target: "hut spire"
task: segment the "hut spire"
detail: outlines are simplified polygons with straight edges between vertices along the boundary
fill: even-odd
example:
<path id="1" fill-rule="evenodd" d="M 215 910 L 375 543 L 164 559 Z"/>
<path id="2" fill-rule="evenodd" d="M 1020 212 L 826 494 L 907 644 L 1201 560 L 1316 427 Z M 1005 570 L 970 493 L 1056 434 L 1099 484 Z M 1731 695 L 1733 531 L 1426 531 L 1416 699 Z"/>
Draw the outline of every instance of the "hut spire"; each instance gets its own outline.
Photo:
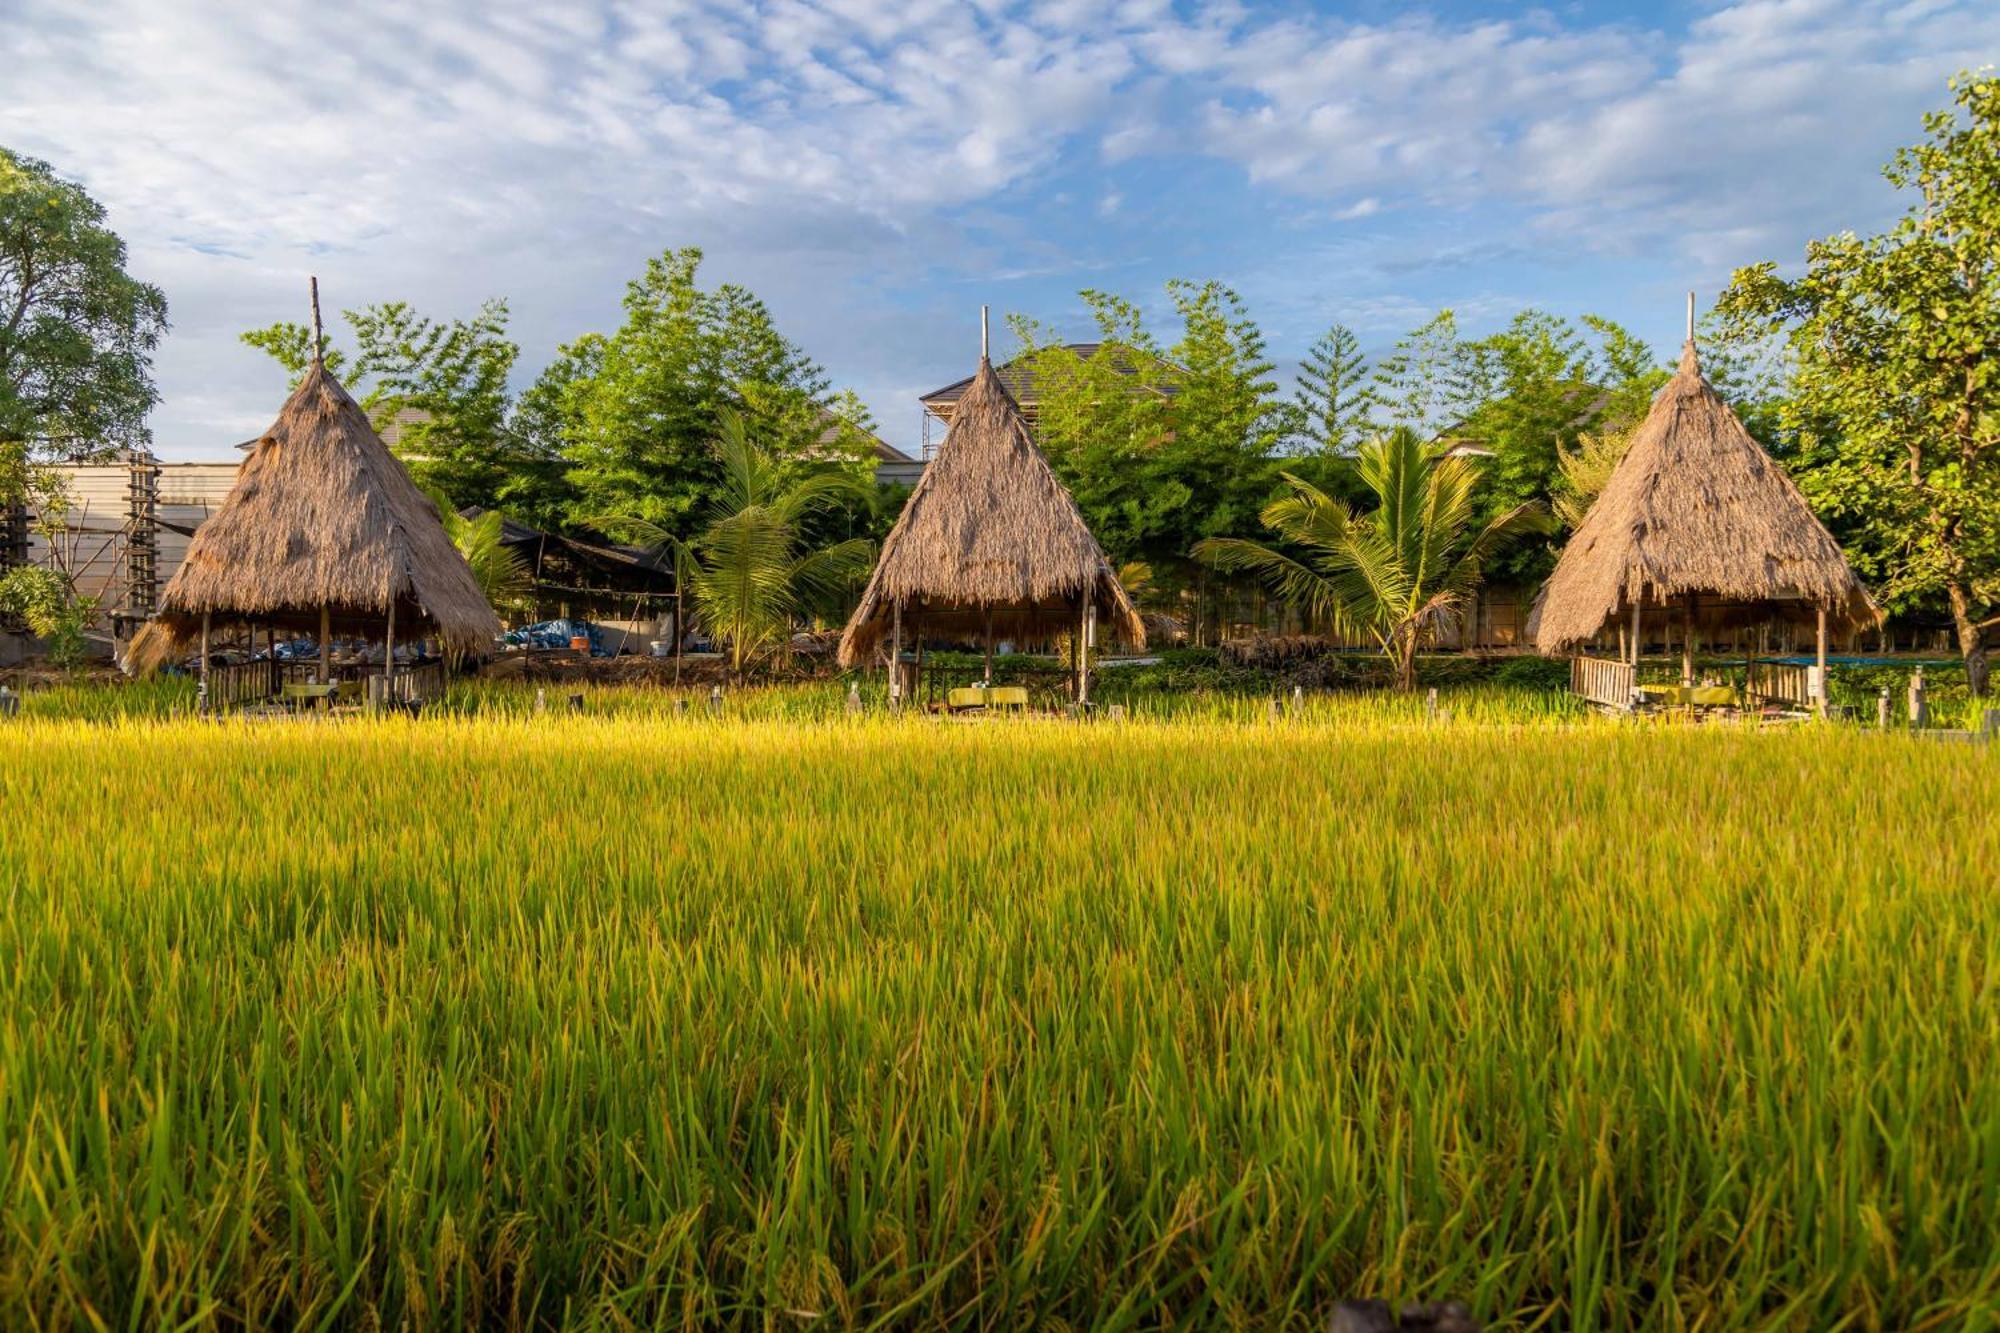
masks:
<path id="1" fill-rule="evenodd" d="M 882 642 L 894 642 L 901 617 L 913 617 L 928 637 L 994 638 L 1022 643 L 1048 640 L 1077 631 L 1088 608 L 1111 635 L 1135 647 L 1144 647 L 1145 627 L 1077 506 L 1036 444 L 1018 406 L 987 357 L 980 366 L 955 408 L 949 435 L 916 484 L 881 549 L 880 559 L 843 634 L 837 657 L 846 667 L 869 661 Z"/>
<path id="2" fill-rule="evenodd" d="M 317 279 L 315 274 L 309 278 L 313 341 L 313 360 L 315 365 L 323 364 L 323 333 Z"/>
<path id="3" fill-rule="evenodd" d="M 989 307 L 982 303 L 980 319 L 981 341 L 981 351 L 980 356 L 982 365 L 987 364 L 990 360 L 989 315 Z"/>
<path id="4" fill-rule="evenodd" d="M 1689 332 L 1676 375 L 1663 387 L 1601 492 L 1569 541 L 1530 614 L 1528 633 L 1545 655 L 1570 651 L 1649 609 L 1681 608 L 1691 616 L 1695 598 L 1707 624 L 1730 626 L 1786 617 L 1809 622 L 1825 611 L 1834 630 L 1849 631 L 1875 623 L 1880 615 L 1835 541 L 1779 464 L 1771 458 L 1702 375 L 1693 334 L 1693 296 L 1689 296 Z"/>

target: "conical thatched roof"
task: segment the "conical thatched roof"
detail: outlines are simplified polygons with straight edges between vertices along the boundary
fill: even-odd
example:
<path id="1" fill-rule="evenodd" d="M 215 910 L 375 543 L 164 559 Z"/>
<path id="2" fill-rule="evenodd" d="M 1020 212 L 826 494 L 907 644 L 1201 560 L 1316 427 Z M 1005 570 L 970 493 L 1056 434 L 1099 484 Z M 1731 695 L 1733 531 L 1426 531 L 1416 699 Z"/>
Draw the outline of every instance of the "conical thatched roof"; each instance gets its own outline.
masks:
<path id="1" fill-rule="evenodd" d="M 863 661 L 889 635 L 894 604 L 901 600 L 906 633 L 978 636 L 990 625 L 996 637 L 1039 642 L 1074 628 L 1087 589 L 1109 636 L 1136 648 L 1145 645 L 1144 626 L 1072 498 L 1031 438 L 1018 407 L 985 358 L 957 404 L 950 433 L 907 501 L 840 643 L 839 661 L 850 666 Z"/>
<path id="2" fill-rule="evenodd" d="M 1536 603 L 1529 629 L 1538 650 L 1548 655 L 1570 650 L 1625 622 L 1636 600 L 1645 611 L 1671 607 L 1678 616 L 1693 593 L 1700 622 L 1710 625 L 1787 618 L 1809 620 L 1823 607 L 1836 634 L 1877 622 L 1879 613 L 1834 540 L 1781 467 L 1766 453 L 1702 376 L 1693 341 L 1687 343 L 1678 371 L 1658 396 L 1618 466 L 1569 543 Z"/>
<path id="3" fill-rule="evenodd" d="M 380 639 L 393 598 L 398 638 L 434 636 L 455 649 L 478 652 L 490 646 L 501 627 L 464 560 L 443 529 L 438 511 L 379 438 L 361 408 L 317 361 L 243 464 L 234 486 L 214 515 L 197 529 L 179 569 L 162 594 L 159 613 L 134 641 L 127 661 L 136 670 L 148 670 L 192 649 L 206 612 L 216 625 L 249 623 L 317 635 L 322 607 L 330 607 L 335 634 Z"/>

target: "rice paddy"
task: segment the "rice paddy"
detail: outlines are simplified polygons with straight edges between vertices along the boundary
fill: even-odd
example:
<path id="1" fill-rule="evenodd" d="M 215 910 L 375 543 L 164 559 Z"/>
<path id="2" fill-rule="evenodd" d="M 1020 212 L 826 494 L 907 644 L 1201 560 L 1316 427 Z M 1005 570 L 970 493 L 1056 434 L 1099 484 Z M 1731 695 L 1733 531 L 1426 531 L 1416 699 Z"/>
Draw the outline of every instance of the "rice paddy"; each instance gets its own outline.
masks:
<path id="1" fill-rule="evenodd" d="M 1340 1296 L 1459 1297 L 1499 1328 L 1973 1328 L 2000 1325 L 2000 751 L 1827 726 L 1778 731 L 1601 724 L 1498 693 L 1445 699 L 1450 720 L 1431 724 L 1420 700 L 1316 705 L 1295 721 L 1252 700 L 1170 720 L 966 725 L 843 716 L 837 700 L 736 702 L 721 721 L 641 695 L 535 716 L 530 693 L 496 692 L 435 719 L 299 726 L 26 717 L 5 728 L 0 855 L 0 1324 L 53 1327 L 586 1325 L 769 1328 L 1314 1328 Z"/>

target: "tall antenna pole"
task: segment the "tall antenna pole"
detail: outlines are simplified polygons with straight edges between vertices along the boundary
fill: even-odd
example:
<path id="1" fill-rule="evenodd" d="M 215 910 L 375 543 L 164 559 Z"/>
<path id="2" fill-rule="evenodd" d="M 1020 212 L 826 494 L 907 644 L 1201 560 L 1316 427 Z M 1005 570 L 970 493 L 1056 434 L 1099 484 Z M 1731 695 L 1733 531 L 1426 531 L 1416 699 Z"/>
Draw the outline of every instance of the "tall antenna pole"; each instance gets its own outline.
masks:
<path id="1" fill-rule="evenodd" d="M 989 345 L 989 332 L 988 315 L 989 307 L 983 304 L 981 308 L 981 355 L 982 361 L 988 360 L 990 352 Z"/>
<path id="2" fill-rule="evenodd" d="M 1688 342 L 1693 342 L 1695 331 L 1695 293 L 1691 290 L 1687 295 L 1687 310 L 1686 337 Z"/>
<path id="3" fill-rule="evenodd" d="M 309 278 L 310 285 L 313 338 L 313 354 L 315 363 L 323 362 L 323 334 L 317 280 L 316 275 Z"/>

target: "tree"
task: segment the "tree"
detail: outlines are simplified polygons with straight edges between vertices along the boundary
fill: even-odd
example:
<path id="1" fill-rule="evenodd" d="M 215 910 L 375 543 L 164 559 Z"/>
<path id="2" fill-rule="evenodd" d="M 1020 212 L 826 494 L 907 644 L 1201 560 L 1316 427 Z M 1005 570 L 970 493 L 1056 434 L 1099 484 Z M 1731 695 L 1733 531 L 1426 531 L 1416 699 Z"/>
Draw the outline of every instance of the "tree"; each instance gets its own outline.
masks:
<path id="1" fill-rule="evenodd" d="M 1236 293 L 1219 283 L 1172 280 L 1166 290 L 1182 326 L 1178 340 L 1166 350 L 1146 327 L 1136 302 L 1091 289 L 1080 293 L 1097 326 L 1097 348 L 1081 358 L 1046 328 L 1017 317 L 1009 321 L 1027 348 L 1018 359 L 1034 379 L 1037 439 L 1113 561 L 1145 561 L 1163 581 L 1189 572 L 1189 547 L 1203 537 L 1241 529 L 1269 493 L 1269 460 L 1290 423 L 1278 398 L 1261 332 Z"/>
<path id="2" fill-rule="evenodd" d="M 1455 313 L 1447 308 L 1402 339 L 1378 362 L 1370 377 L 1367 400 L 1371 410 L 1370 431 L 1379 434 L 1402 426 L 1431 435 L 1464 421 L 1471 411 L 1490 396 L 1484 380 L 1486 369 L 1469 344 L 1460 338 Z"/>
<path id="3" fill-rule="evenodd" d="M 1959 76 L 1952 84 L 1957 109 L 1926 116 L 1927 142 L 1899 151 L 1884 173 L 1896 188 L 1914 192 L 1907 212 L 1888 233 L 1867 238 L 1845 233 L 1810 243 L 1803 277 L 1784 279 L 1770 262 L 1739 270 L 1721 304 L 1725 313 L 1747 336 L 1783 332 L 1795 360 L 1793 394 L 1783 414 L 1802 439 L 1801 489 L 1850 537 L 1854 562 L 1893 609 L 1942 600 L 1951 615 L 1973 695 L 1987 693 L 1989 638 L 2000 626 L 2000 77 Z"/>
<path id="4" fill-rule="evenodd" d="M 646 541 L 666 541 L 675 551 L 677 572 L 703 626 L 729 646 L 732 669 L 739 677 L 751 663 L 786 649 L 799 617 L 826 606 L 869 569 L 874 543 L 859 537 L 816 548 L 803 539 L 803 528 L 813 517 L 853 499 L 865 498 L 867 485 L 845 469 L 829 464 L 801 476 L 785 457 L 751 438 L 744 415 L 724 408 L 711 450 L 720 477 L 699 532 L 686 541 L 645 517 L 627 515 L 604 518 L 604 527 Z"/>
<path id="5" fill-rule="evenodd" d="M 379 303 L 341 312 L 354 333 L 355 351 L 351 359 L 338 348 L 327 348 L 323 359 L 330 372 L 347 371 L 371 420 L 382 430 L 395 426 L 396 450 L 420 485 L 443 493 L 454 507 L 503 508 L 519 489 L 529 458 L 507 423 L 512 402 L 507 383 L 520 349 L 507 335 L 509 313 L 505 300 L 487 300 L 470 320 L 436 320 L 419 314 L 405 301 Z M 286 369 L 294 387 L 312 362 L 312 332 L 302 324 L 286 321 L 242 334 L 242 341 L 267 352 Z"/>
<path id="6" fill-rule="evenodd" d="M 781 478 L 794 478 L 833 465 L 858 480 L 873 470 L 865 446 L 852 432 L 829 432 L 829 380 L 818 365 L 778 330 L 766 307 L 749 291 L 729 283 L 706 291 L 697 282 L 701 251 L 686 247 L 655 258 L 627 289 L 624 325 L 612 336 L 589 334 L 564 348 L 532 396 L 540 451 L 558 453 L 575 494 L 570 513 L 581 522 L 608 512 L 643 520 L 664 532 L 685 536 L 731 484 L 712 445 L 728 415 L 741 416 Z"/>
<path id="7" fill-rule="evenodd" d="M 443 530 L 464 559 L 487 602 L 498 612 L 523 611 L 532 605 L 533 578 L 527 563 L 504 541 L 504 517 L 499 510 L 486 510 L 470 518 L 460 514 L 441 490 L 426 487 L 426 495 L 438 509 Z"/>
<path id="8" fill-rule="evenodd" d="M 1365 361 L 1356 335 L 1347 326 L 1336 323 L 1309 348 L 1300 368 L 1292 408 L 1291 434 L 1303 450 L 1328 455 L 1349 455 L 1366 433 L 1366 425 L 1372 405 Z"/>
<path id="9" fill-rule="evenodd" d="M 1159 447 L 1168 435 L 1168 381 L 1170 369 L 1135 303 L 1108 293 L 1087 289 L 1080 294 L 1096 326 L 1096 348 L 1089 356 L 1078 356 L 1053 330 L 1017 315 L 1008 320 L 1024 349 L 1011 363 L 1024 371 L 1035 385 L 1035 430 L 1038 442 L 1072 494 L 1091 529 L 1114 561 L 1133 559 L 1171 543 L 1191 495 L 1182 484 L 1157 465 Z"/>
<path id="10" fill-rule="evenodd" d="M 104 225 L 105 210 L 80 187 L 57 177 L 48 164 L 0 148 L 0 444 L 21 444 L 39 455 L 82 458 L 121 448 L 145 448 L 151 441 L 144 419 L 157 400 L 150 357 L 166 327 L 166 300 L 158 289 L 127 274 L 124 242 Z"/>
<path id="11" fill-rule="evenodd" d="M 1558 460 L 1560 483 L 1552 496 L 1552 511 L 1563 526 L 1573 530 L 1578 528 L 1629 448 L 1630 432 L 1627 428 L 1595 432 L 1585 432 L 1579 435 L 1575 444 L 1562 450 Z"/>
<path id="12" fill-rule="evenodd" d="M 87 648 L 85 636 L 100 603 L 98 598 L 81 595 L 76 585 L 78 536 L 68 522 L 74 504 L 61 470 L 32 455 L 25 441 L 0 442 L 0 511 L 17 505 L 33 509 L 34 529 L 49 550 L 46 564 L 20 566 L 0 573 L 0 616 L 17 617 L 36 636 L 45 640 L 51 662 L 66 670 L 82 663 Z"/>
<path id="13" fill-rule="evenodd" d="M 1547 528 L 1546 514 L 1538 504 L 1523 504 L 1475 528 L 1475 494 L 1481 471 L 1472 458 L 1450 457 L 1407 427 L 1365 442 L 1355 458 L 1358 475 L 1379 501 L 1371 513 L 1361 514 L 1291 473 L 1283 475 L 1291 493 L 1265 506 L 1261 519 L 1285 544 L 1274 548 L 1248 539 L 1216 538 L 1200 542 L 1196 554 L 1222 570 L 1259 575 L 1278 595 L 1308 616 L 1340 632 L 1366 632 L 1394 662 L 1400 689 L 1415 688 L 1415 655 L 1441 617 L 1462 607 L 1479 584 L 1483 565 L 1504 542 L 1518 533 Z"/>

